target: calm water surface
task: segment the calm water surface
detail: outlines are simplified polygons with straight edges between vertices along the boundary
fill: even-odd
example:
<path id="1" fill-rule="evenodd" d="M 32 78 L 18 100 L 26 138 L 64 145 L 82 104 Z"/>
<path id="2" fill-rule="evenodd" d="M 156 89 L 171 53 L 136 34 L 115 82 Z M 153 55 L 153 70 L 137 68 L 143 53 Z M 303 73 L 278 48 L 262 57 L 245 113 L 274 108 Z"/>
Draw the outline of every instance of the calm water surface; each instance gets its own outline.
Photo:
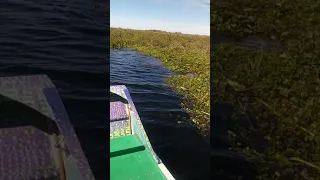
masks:
<path id="1" fill-rule="evenodd" d="M 177 179 L 209 179 L 209 165 L 210 161 L 209 152 L 209 145 L 198 133 L 197 129 L 191 125 L 187 125 L 190 120 L 188 115 L 180 106 L 181 100 L 168 86 L 165 82 L 165 78 L 172 74 L 170 70 L 163 67 L 160 61 L 150 56 L 144 56 L 134 51 L 126 49 L 116 50 L 111 48 L 110 55 L 110 82 L 113 86 L 122 84 L 127 86 L 129 90 L 141 118 L 152 145 L 159 156 L 168 168 Z"/>
<path id="2" fill-rule="evenodd" d="M 109 42 L 108 36 L 109 22 L 106 1 L 70 0 L 69 1 L 59 0 L 41 1 L 43 0 L 8 0 L 0 2 L 0 76 L 18 75 L 44 73 L 49 76 L 57 87 L 79 138 L 92 169 L 97 179 L 105 179 L 110 176 L 108 174 L 107 155 L 109 152 L 109 145 L 107 142 L 109 128 L 108 119 L 109 114 L 106 112 L 108 100 L 108 90 L 107 83 L 109 74 L 108 70 Z"/>
<path id="3" fill-rule="evenodd" d="M 48 75 L 56 85 L 62 98 L 88 160 L 97 179 L 106 179 L 108 175 L 108 160 L 109 146 L 106 140 L 108 138 L 109 124 L 107 120 L 110 116 L 106 112 L 109 93 L 107 83 L 109 76 L 109 38 L 109 24 L 108 13 L 109 5 L 104 1 L 71 0 L 67 1 L 59 0 L 44 1 L 40 0 L 9 0 L 0 2 L 0 76 L 35 74 L 43 73 Z M 209 169 L 209 146 L 198 133 L 195 127 L 179 122 L 189 122 L 189 117 L 180 107 L 180 98 L 168 88 L 164 80 L 171 72 L 163 67 L 159 61 L 151 57 L 143 56 L 133 51 L 127 50 L 111 50 L 111 84 L 125 84 L 129 88 L 151 142 L 157 153 L 177 179 L 208 179 Z M 218 145 L 219 137 L 214 150 L 210 152 L 213 159 L 212 168 L 219 169 L 222 165 L 227 169 L 233 163 L 223 163 L 227 159 L 237 160 L 233 156 L 229 156 L 224 150 L 220 151 Z M 220 127 L 214 132 L 223 131 Z"/>

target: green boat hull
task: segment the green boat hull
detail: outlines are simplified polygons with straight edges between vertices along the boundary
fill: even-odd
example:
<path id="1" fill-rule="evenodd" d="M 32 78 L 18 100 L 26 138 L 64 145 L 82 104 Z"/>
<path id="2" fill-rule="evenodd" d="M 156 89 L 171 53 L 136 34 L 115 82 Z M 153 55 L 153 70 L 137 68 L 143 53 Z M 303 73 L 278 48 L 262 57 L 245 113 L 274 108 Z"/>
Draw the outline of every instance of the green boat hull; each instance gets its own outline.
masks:
<path id="1" fill-rule="evenodd" d="M 145 131 L 139 116 L 128 91 L 125 86 L 110 86 L 111 95 L 115 98 L 111 98 L 110 107 L 110 176 L 111 180 L 137 179 L 168 180 L 174 179 L 173 177 L 153 150 Z"/>

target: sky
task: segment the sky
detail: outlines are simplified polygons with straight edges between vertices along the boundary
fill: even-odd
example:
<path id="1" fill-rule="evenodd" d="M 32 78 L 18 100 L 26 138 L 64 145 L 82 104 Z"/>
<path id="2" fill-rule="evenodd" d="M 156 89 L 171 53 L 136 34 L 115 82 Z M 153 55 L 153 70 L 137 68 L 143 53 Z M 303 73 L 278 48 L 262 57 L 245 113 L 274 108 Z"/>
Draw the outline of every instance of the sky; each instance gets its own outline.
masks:
<path id="1" fill-rule="evenodd" d="M 210 0 L 111 0 L 110 9 L 110 27 L 116 27 L 143 30 L 161 30 L 171 32 L 180 32 L 186 34 L 210 35 Z"/>

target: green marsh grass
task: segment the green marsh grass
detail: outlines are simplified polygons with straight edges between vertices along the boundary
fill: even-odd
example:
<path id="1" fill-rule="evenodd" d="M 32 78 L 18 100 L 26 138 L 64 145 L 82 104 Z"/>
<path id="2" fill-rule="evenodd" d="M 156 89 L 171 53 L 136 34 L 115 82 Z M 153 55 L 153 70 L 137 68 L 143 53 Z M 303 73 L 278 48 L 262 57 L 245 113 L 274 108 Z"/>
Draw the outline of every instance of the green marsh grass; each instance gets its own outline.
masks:
<path id="1" fill-rule="evenodd" d="M 166 81 L 171 85 L 172 89 L 182 97 L 182 105 L 187 111 L 189 113 L 192 120 L 199 128 L 201 132 L 205 136 L 209 134 L 210 113 L 210 84 L 209 80 L 210 76 L 210 41 L 209 36 L 189 35 L 178 33 L 172 33 L 160 31 L 144 30 L 146 31 L 115 28 L 111 28 L 110 37 L 110 48 L 128 48 L 136 50 L 142 54 L 152 56 L 158 58 L 167 67 L 173 71 L 179 73 L 179 75 L 170 76 Z"/>
<path id="2" fill-rule="evenodd" d="M 212 100 L 216 102 L 225 101 L 232 103 L 236 110 L 232 117 L 232 123 L 234 127 L 230 129 L 231 150 L 241 153 L 257 167 L 258 174 L 257 179 L 308 179 L 313 180 L 320 179 L 320 60 L 320 1 L 312 0 L 297 1 L 281 0 L 266 1 L 258 0 L 251 0 L 237 1 L 236 7 L 233 0 L 212 2 L 211 9 L 211 26 L 213 31 L 225 33 L 235 37 L 241 38 L 253 35 L 257 35 L 263 38 L 278 40 L 282 44 L 282 48 L 271 52 L 264 52 L 247 49 L 231 44 L 221 44 L 214 47 L 212 53 L 213 57 L 212 66 L 214 78 L 212 84 L 217 90 Z"/>

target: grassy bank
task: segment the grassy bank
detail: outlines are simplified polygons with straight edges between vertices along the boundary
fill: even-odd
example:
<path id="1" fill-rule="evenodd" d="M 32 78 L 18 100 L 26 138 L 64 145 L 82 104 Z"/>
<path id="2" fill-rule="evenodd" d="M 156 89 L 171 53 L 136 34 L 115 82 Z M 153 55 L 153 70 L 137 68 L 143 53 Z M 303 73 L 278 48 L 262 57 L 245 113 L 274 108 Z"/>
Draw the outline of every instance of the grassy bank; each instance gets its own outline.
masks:
<path id="1" fill-rule="evenodd" d="M 217 90 L 212 100 L 216 102 L 228 100 L 236 109 L 232 119 L 233 128 L 229 131 L 233 150 L 241 153 L 257 167 L 258 173 L 258 179 L 320 179 L 320 137 L 319 133 L 320 125 L 320 39 L 319 35 L 320 25 L 320 2 L 315 0 L 293 1 L 285 0 L 263 1 L 250 0 L 238 1 L 236 7 L 234 1 L 229 0 L 223 1 L 212 2 L 211 9 L 211 26 L 213 31 L 226 33 L 239 38 L 253 35 L 278 41 L 282 44 L 282 48 L 271 52 L 262 52 L 246 49 L 229 44 L 223 44 L 215 46 L 212 52 L 213 79 L 212 84 Z"/>
<path id="2" fill-rule="evenodd" d="M 110 48 L 128 48 L 136 50 L 145 55 L 149 55 L 160 59 L 164 65 L 174 71 L 179 73 L 179 75 L 169 77 L 167 81 L 172 86 L 174 91 L 181 95 L 183 100 L 183 106 L 189 113 L 193 122 L 199 127 L 204 135 L 208 134 L 209 121 L 210 117 L 209 113 L 210 107 L 210 94 L 209 90 L 210 66 L 209 56 L 210 50 L 210 41 L 208 36 L 187 35 L 178 33 L 172 33 L 157 31 L 145 31 L 111 28 Z"/>

